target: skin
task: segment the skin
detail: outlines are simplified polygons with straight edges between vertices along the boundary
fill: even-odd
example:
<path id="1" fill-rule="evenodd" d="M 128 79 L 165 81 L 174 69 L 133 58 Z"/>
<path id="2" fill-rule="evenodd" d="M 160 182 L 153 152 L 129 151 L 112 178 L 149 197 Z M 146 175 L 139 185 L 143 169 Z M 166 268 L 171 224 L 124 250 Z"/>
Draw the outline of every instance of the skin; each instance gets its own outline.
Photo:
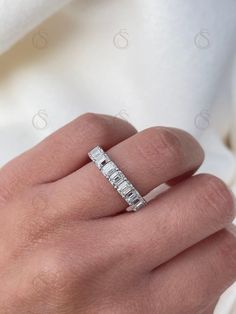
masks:
<path id="1" fill-rule="evenodd" d="M 193 175 L 204 160 L 203 150 L 192 136 L 183 131 L 171 128 L 153 127 L 139 133 L 127 122 L 108 116 L 92 114 L 85 114 L 53 134 L 35 147 L 10 162 L 0 170 L 0 295 L 1 313 L 34 314 L 68 313 L 97 314 L 181 314 L 212 314 L 219 297 L 236 279 L 236 233 L 232 222 L 235 215 L 235 204 L 233 195 L 221 180 L 209 174 Z M 120 167 L 143 196 L 166 181 L 171 187 L 153 198 L 145 208 L 136 213 L 126 213 L 126 204 L 118 194 L 88 159 L 87 152 L 97 145 L 102 146 Z"/>

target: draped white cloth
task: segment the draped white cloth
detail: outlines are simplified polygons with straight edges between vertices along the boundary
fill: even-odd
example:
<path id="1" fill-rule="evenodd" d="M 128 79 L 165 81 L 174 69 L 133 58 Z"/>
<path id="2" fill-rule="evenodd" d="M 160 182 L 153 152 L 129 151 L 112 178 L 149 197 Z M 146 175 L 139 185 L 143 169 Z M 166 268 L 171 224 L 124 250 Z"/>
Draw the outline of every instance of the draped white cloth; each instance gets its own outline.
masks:
<path id="1" fill-rule="evenodd" d="M 140 129 L 154 125 L 163 125 L 183 128 L 193 134 L 202 144 L 206 152 L 206 160 L 200 171 L 212 173 L 222 178 L 236 192 L 236 95 L 235 91 L 236 15 L 236 0 L 181 0 L 177 1 L 169 0 L 85 0 L 72 1 L 66 0 L 23 0 L 19 1 L 7 0 L 0 0 L 0 165 L 27 149 L 57 129 L 82 113 L 89 111 L 108 113 L 128 120 Z M 229 314 L 236 313 L 236 287 L 232 286 L 222 297 L 215 311 L 216 314 Z"/>

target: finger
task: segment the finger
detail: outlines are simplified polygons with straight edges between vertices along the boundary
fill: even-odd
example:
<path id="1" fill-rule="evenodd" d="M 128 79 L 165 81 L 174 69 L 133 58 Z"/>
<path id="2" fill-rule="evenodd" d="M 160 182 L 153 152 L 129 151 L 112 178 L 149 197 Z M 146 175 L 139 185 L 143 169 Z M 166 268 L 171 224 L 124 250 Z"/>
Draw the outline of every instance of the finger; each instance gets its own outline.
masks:
<path id="1" fill-rule="evenodd" d="M 54 181 L 59 179 L 73 172 L 81 167 L 89 161 L 87 155 L 88 151 L 98 144 L 103 146 L 107 149 L 113 146 L 127 138 L 133 135 L 136 131 L 130 124 L 123 120 L 108 116 L 88 113 L 83 115 L 57 131 L 33 148 L 12 161 L 0 170 L 0 199 L 6 199 L 16 191 L 21 189 L 25 186 Z"/>
<path id="2" fill-rule="evenodd" d="M 207 239 L 181 254 L 167 263 L 156 269 L 151 277 L 151 291 L 153 291 L 153 296 L 156 302 L 168 293 L 168 306 L 170 313 L 180 314 L 194 313 L 198 313 L 223 293 L 236 279 L 236 242 L 235 231 L 223 230 Z"/>
<path id="3" fill-rule="evenodd" d="M 139 133 L 110 149 L 108 154 L 116 163 L 143 196 L 157 186 L 175 177 L 179 176 L 192 170 L 196 170 L 203 161 L 203 152 L 201 147 L 192 136 L 183 131 L 175 129 L 158 127 L 160 128 L 151 128 Z M 64 200 L 67 208 L 86 208 L 86 216 L 94 218 L 111 215 L 119 212 L 125 209 L 127 205 L 117 192 L 98 170 L 92 162 L 71 175 L 55 183 L 52 187 L 51 195 L 60 194 Z M 61 203 L 56 206 L 63 206 Z M 78 187 L 80 191 L 78 194 Z"/>
<path id="4" fill-rule="evenodd" d="M 178 254 L 202 240 L 222 229 L 234 220 L 235 212 L 235 203 L 232 194 L 224 183 L 219 179 L 210 175 L 196 175 L 170 189 L 151 202 L 146 208 L 133 215 L 122 215 L 116 218 L 112 223 L 112 229 L 117 232 L 111 237 L 119 239 L 119 249 L 122 255 L 128 252 L 135 250 L 136 254 L 131 255 L 129 261 L 133 268 L 136 267 L 145 271 L 149 271 L 164 263 Z"/>

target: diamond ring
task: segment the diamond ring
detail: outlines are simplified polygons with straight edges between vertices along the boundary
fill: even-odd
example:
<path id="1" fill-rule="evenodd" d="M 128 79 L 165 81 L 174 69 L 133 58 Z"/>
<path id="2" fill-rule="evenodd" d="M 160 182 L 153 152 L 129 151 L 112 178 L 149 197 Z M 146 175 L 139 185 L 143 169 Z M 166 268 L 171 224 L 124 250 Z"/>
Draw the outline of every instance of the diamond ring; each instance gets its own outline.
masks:
<path id="1" fill-rule="evenodd" d="M 127 208 L 127 211 L 136 211 L 144 207 L 147 203 L 141 195 L 130 182 L 124 174 L 118 167 L 109 157 L 103 150 L 101 147 L 97 146 L 88 153 L 90 159 L 94 162 L 97 167 L 108 180 L 121 196 L 128 204 L 130 207 Z"/>

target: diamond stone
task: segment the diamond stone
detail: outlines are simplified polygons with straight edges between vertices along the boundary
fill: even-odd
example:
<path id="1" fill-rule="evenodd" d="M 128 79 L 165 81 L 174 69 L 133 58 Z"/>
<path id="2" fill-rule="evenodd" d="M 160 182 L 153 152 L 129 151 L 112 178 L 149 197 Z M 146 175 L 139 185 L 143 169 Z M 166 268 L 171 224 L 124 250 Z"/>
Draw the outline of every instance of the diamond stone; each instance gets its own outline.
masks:
<path id="1" fill-rule="evenodd" d="M 124 177 L 121 171 L 117 171 L 115 172 L 110 176 L 109 180 L 113 186 L 117 188 L 124 180 Z"/>
<path id="2" fill-rule="evenodd" d="M 117 172 L 117 167 L 114 163 L 110 161 L 110 162 L 107 163 L 101 170 L 104 175 L 109 178 L 116 170 Z"/>
<path id="3" fill-rule="evenodd" d="M 139 198 L 136 192 L 134 191 L 136 190 L 133 190 L 129 192 L 126 196 L 126 200 L 130 205 L 134 205 L 137 201 L 135 200 L 139 200 Z"/>
<path id="4" fill-rule="evenodd" d="M 104 166 L 109 162 L 111 161 L 107 154 L 99 147 L 95 147 L 94 149 L 89 152 L 89 156 L 92 160 L 97 166 L 100 169 Z"/>
<path id="5" fill-rule="evenodd" d="M 109 157 L 105 154 L 98 156 L 94 162 L 95 162 L 99 169 L 102 169 L 106 164 L 110 162 L 110 161 Z"/>
<path id="6" fill-rule="evenodd" d="M 118 192 L 123 196 L 125 196 L 130 192 L 131 192 L 133 188 L 131 184 L 126 181 L 125 181 L 121 183 L 118 188 Z"/>
<path id="7" fill-rule="evenodd" d="M 89 152 L 89 156 L 90 156 L 92 160 L 96 160 L 99 156 L 103 155 L 104 153 L 101 149 L 100 147 L 96 147 Z"/>

